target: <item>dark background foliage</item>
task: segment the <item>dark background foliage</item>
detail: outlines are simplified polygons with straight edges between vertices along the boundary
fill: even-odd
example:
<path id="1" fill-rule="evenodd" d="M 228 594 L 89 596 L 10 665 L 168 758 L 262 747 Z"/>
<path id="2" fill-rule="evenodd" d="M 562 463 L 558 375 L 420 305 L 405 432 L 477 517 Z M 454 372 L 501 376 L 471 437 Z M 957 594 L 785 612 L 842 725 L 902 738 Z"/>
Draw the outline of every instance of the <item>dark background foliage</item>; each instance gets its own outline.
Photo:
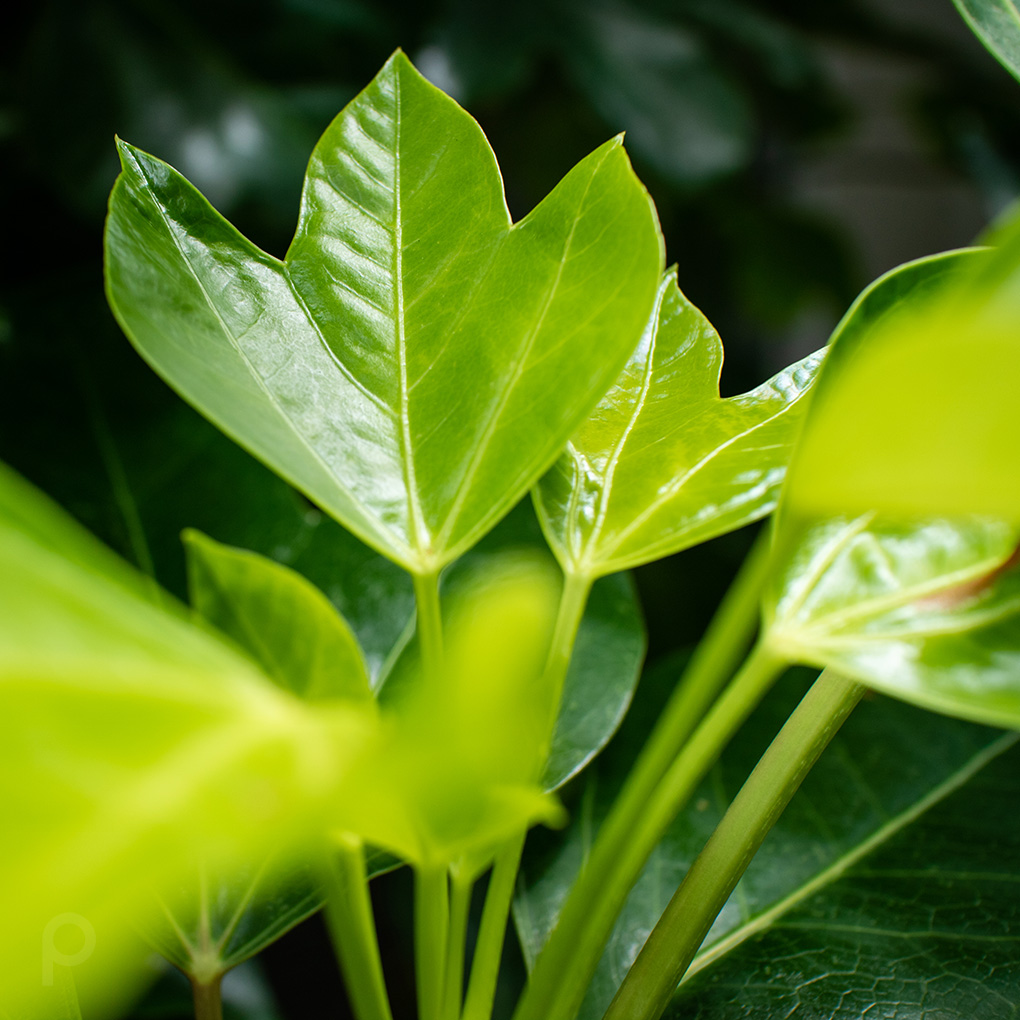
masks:
<path id="1" fill-rule="evenodd" d="M 130 559 L 155 559 L 165 582 L 179 589 L 183 573 L 175 529 L 194 522 L 181 510 L 162 514 L 162 531 L 142 542 L 144 493 L 187 493 L 183 504 L 214 516 L 225 485 L 242 485 L 202 458 L 215 439 L 136 358 L 105 309 L 100 243 L 106 198 L 117 171 L 114 132 L 173 163 L 257 244 L 282 256 L 296 219 L 304 163 L 320 131 L 398 46 L 480 120 L 503 168 L 511 212 L 524 215 L 579 158 L 622 129 L 636 168 L 656 201 L 681 286 L 718 327 L 728 351 L 723 393 L 740 392 L 823 342 L 861 286 L 900 261 L 969 242 L 1015 193 L 1020 172 L 1020 89 L 971 37 L 947 0 L 613 0 L 175 0 L 37 0 L 8 22 L 0 42 L 0 218 L 6 231 L 7 269 L 0 281 L 0 454 Z M 750 540 L 743 532 L 646 568 L 638 574 L 654 659 L 694 643 Z M 230 996 L 245 1017 L 311 1015 L 336 979 L 330 953 L 314 921 L 272 948 L 259 971 L 237 976 Z M 185 990 L 168 981 L 139 1008 L 139 1016 L 177 1016 L 187 1005 Z M 407 968 L 400 914 L 383 933 L 394 977 Z M 398 898 L 406 878 L 397 874 L 377 894 Z M 238 466 L 237 480 L 256 469 Z"/>

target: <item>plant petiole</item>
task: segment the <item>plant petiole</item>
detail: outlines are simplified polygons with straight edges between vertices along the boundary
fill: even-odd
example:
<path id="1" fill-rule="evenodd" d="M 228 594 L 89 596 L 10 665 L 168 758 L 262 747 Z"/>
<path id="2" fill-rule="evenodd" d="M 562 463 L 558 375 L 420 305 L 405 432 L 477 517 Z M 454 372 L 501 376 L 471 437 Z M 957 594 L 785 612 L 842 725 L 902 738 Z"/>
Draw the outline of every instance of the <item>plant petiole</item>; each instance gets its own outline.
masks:
<path id="1" fill-rule="evenodd" d="M 864 686 L 827 670 L 821 674 L 777 735 L 737 795 L 656 925 L 604 1016 L 604 1020 L 658 1020 L 718 914 L 767 835 L 816 761 L 864 694 Z"/>

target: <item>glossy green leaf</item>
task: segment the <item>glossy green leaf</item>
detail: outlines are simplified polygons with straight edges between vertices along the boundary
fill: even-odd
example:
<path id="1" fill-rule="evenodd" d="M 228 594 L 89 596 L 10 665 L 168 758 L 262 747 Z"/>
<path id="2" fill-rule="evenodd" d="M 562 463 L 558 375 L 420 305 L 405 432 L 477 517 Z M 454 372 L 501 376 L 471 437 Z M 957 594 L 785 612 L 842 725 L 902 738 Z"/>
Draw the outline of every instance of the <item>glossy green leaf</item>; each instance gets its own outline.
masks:
<path id="1" fill-rule="evenodd" d="M 524 495 L 617 374 L 648 316 L 663 254 L 653 209 L 617 138 L 581 162 L 528 217 L 512 227 L 493 155 L 475 121 L 429 83 L 398 53 L 330 126 L 311 157 L 297 233 L 284 263 L 265 254 L 236 232 L 172 168 L 122 143 L 122 172 L 112 196 L 106 243 L 108 294 L 119 321 L 145 358 L 207 416 L 374 547 L 414 572 L 432 572 L 468 548 Z"/>
<path id="2" fill-rule="evenodd" d="M 1015 0 L 954 0 L 955 5 L 971 29 L 984 45 L 1015 78 L 1020 79 L 1020 11 Z"/>
<path id="3" fill-rule="evenodd" d="M 307 700 L 343 699 L 368 702 L 373 698 L 365 665 L 355 637 L 344 620 L 321 591 L 296 572 L 259 554 L 223 545 L 192 529 L 184 535 L 188 553 L 191 600 L 196 612 L 252 656 L 265 674 L 281 687 Z"/>
<path id="4" fill-rule="evenodd" d="M 913 517 L 982 514 L 1020 522 L 1020 408 L 1012 385 L 1020 369 L 1020 225 L 998 232 L 1000 247 L 991 252 L 956 252 L 906 265 L 879 280 L 863 295 L 835 335 L 832 356 L 822 373 L 790 471 L 785 502 L 793 513 L 808 517 L 879 510 Z"/>
<path id="5" fill-rule="evenodd" d="M 549 541 L 565 569 L 594 577 L 664 557 L 755 520 L 774 510 L 794 438 L 804 410 L 804 396 L 821 362 L 822 351 L 807 357 L 748 393 L 725 399 L 718 395 L 724 349 L 716 331 L 678 289 L 675 268 L 663 276 L 652 315 L 625 369 L 593 413 L 570 440 L 563 455 L 535 489 L 535 501 Z"/>
<path id="6" fill-rule="evenodd" d="M 829 520 L 803 530 L 780 561 L 765 598 L 766 640 L 777 654 L 790 660 L 828 666 L 888 693 L 938 711 L 995 725 L 1020 727 L 1020 570 L 1016 569 L 1017 530 L 1005 524 L 989 521 L 906 523 L 887 522 L 867 516 Z"/>
<path id="7" fill-rule="evenodd" d="M 810 1016 L 855 1020 L 872 1015 L 918 1020 L 932 1015 L 954 1020 L 1003 1015 L 995 1011 L 1017 1001 L 1015 919 L 1020 908 L 1014 864 L 1020 835 L 1013 806 L 1017 793 L 1015 737 L 935 715 L 883 698 L 870 698 L 855 710 L 779 821 L 718 918 L 666 1018 Z M 674 891 L 749 772 L 805 688 L 793 677 L 782 683 L 746 725 L 655 852 L 629 898 L 582 1008 L 580 1020 L 599 1019 Z M 641 733 L 633 727 L 611 746 L 605 767 L 599 764 L 568 828 L 528 858 L 514 913 L 528 960 L 536 953 L 613 797 L 615 778 L 640 747 Z"/>
<path id="8" fill-rule="evenodd" d="M 46 500 L 3 469 L 0 479 L 0 734 L 5 782 L 0 787 L 0 811 L 6 821 L 0 883 L 4 912 L 0 932 L 0 999 L 14 1008 L 37 998 L 39 935 L 53 919 L 72 914 L 97 934 L 97 967 L 109 975 L 120 969 L 124 930 L 143 913 L 144 891 L 153 886 L 171 894 L 172 884 L 201 858 L 220 864 L 305 839 L 324 797 L 332 797 L 346 764 L 370 736 L 371 719 L 351 707 L 312 714 L 261 676 L 245 658 L 194 625 L 167 597 L 152 601 L 147 584 L 125 584 L 123 565 L 109 575 L 99 567 L 96 545 Z M 108 989 L 122 991 L 130 982 L 117 980 Z"/>

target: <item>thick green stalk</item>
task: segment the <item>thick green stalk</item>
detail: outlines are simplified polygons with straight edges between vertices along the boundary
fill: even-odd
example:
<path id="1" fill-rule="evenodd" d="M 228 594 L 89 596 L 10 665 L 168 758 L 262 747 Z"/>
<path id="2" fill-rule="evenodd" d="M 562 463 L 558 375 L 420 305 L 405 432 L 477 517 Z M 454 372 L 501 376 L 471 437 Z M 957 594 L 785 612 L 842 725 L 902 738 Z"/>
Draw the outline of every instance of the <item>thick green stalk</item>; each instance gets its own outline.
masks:
<path id="1" fill-rule="evenodd" d="M 604 1016 L 604 1020 L 658 1020 L 716 918 L 763 841 L 816 761 L 863 695 L 864 686 L 827 671 L 820 676 L 774 740 L 738 794 L 661 917 Z"/>
<path id="2" fill-rule="evenodd" d="M 491 1016 L 503 946 L 525 835 L 521 833 L 502 847 L 496 857 L 486 896 L 481 925 L 476 945 L 462 1020 L 487 1020 Z M 547 693 L 551 716 L 548 722 L 550 744 L 570 662 L 593 582 L 589 575 L 566 572 L 549 651 L 543 673 L 542 690 Z M 547 745 L 543 759 L 549 754 Z"/>
<path id="3" fill-rule="evenodd" d="M 552 638 L 543 674 L 543 690 L 548 693 L 552 717 L 550 724 L 550 741 L 555 720 L 558 715 L 565 682 L 578 633 L 593 582 L 592 578 L 586 575 L 567 572 L 565 576 Z"/>
<path id="4" fill-rule="evenodd" d="M 462 1020 L 487 1020 L 491 1017 L 507 924 L 526 833 L 522 833 L 504 846 L 496 857 L 489 881 L 471 971 Z"/>
<path id="5" fill-rule="evenodd" d="M 450 903 L 448 873 L 445 865 L 418 868 L 415 872 L 415 954 L 419 1020 L 441 1020 L 444 1003 Z"/>
<path id="6" fill-rule="evenodd" d="M 192 977 L 191 984 L 193 996 L 195 1020 L 222 1020 L 221 984 L 223 975 L 221 973 L 207 982 L 200 982 Z"/>
<path id="7" fill-rule="evenodd" d="M 467 931 L 474 882 L 459 869 L 450 869 L 450 916 L 446 958 L 444 1020 L 458 1020 L 461 1013 L 463 992 Z"/>
<path id="8" fill-rule="evenodd" d="M 627 784 L 599 832 L 590 856 L 566 900 L 559 919 L 538 959 L 514 1020 L 573 1020 L 620 910 L 648 857 L 722 750 L 786 665 L 760 643 L 650 794 Z"/>
<path id="9" fill-rule="evenodd" d="M 422 665 L 426 675 L 436 676 L 441 670 L 443 658 L 443 634 L 439 588 L 439 572 L 427 574 L 412 574 L 416 601 L 416 615 L 417 629 Z"/>
<path id="10" fill-rule="evenodd" d="M 392 1020 L 381 962 L 362 844 L 359 840 L 352 838 L 342 840 L 336 854 L 330 854 L 323 876 L 326 896 L 326 919 L 343 974 L 348 994 L 355 1016 L 360 1020 Z"/>

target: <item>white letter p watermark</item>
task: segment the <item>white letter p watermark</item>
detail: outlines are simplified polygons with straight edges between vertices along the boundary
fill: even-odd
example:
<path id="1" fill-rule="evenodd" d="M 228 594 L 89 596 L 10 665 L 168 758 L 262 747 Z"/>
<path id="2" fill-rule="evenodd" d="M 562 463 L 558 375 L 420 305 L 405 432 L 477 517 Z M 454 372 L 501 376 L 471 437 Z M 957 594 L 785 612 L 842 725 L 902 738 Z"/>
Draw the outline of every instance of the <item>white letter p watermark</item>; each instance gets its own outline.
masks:
<path id="1" fill-rule="evenodd" d="M 63 913 L 52 918 L 44 929 L 42 937 L 42 985 L 51 988 L 54 984 L 54 966 L 73 967 L 85 962 L 94 952 L 96 944 L 96 933 L 90 922 L 80 915 L 73 913 Z M 60 947 L 57 946 L 56 936 L 58 931 L 66 927 L 76 928 L 81 934 L 81 942 L 79 948 L 72 952 L 65 951 L 68 947 L 62 938 Z"/>

